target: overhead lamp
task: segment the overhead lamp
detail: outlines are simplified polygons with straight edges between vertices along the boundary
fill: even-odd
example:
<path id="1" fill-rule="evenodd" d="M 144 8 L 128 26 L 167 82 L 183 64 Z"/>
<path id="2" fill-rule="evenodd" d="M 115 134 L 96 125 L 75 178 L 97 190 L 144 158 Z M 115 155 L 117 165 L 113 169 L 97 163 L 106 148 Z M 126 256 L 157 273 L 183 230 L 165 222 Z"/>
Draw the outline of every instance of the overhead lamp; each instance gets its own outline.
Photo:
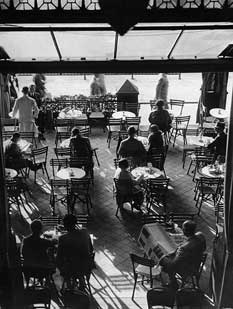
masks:
<path id="1" fill-rule="evenodd" d="M 229 44 L 218 56 L 219 57 L 233 57 L 233 44 Z"/>
<path id="2" fill-rule="evenodd" d="M 149 0 L 99 0 L 99 4 L 102 12 L 105 17 L 106 17 L 106 21 L 110 24 L 115 31 L 122 36 L 127 33 L 127 31 L 140 21 L 146 13 L 147 5 L 148 7 Z"/>

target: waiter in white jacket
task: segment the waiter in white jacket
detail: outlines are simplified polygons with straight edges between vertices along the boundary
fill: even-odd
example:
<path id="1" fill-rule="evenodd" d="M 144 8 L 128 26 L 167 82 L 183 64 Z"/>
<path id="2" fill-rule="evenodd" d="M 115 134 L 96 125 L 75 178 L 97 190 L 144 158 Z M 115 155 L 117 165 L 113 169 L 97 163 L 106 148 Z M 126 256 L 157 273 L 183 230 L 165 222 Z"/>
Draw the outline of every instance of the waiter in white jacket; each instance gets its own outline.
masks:
<path id="1" fill-rule="evenodd" d="M 12 112 L 12 117 L 14 118 L 18 118 L 19 122 L 19 131 L 22 132 L 37 132 L 36 126 L 35 123 L 35 118 L 37 118 L 38 117 L 39 109 L 38 109 L 36 101 L 32 98 L 28 96 L 29 88 L 24 86 L 22 90 L 23 96 L 17 99 L 14 105 Z"/>

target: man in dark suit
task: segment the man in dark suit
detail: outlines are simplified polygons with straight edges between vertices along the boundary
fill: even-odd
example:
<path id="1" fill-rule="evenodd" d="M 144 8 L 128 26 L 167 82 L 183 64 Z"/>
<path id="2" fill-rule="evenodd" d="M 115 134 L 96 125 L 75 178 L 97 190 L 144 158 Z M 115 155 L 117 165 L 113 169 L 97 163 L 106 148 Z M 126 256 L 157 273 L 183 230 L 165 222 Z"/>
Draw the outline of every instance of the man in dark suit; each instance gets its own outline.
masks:
<path id="1" fill-rule="evenodd" d="M 213 142 L 208 145 L 208 149 L 209 149 L 214 152 L 214 158 L 215 160 L 219 158 L 220 156 L 221 161 L 225 162 L 226 147 L 227 141 L 227 136 L 225 132 L 224 131 L 225 127 L 225 123 L 223 122 L 218 122 L 216 125 L 215 130 L 217 134 L 217 136 L 214 140 Z"/>
<path id="2" fill-rule="evenodd" d="M 85 282 L 84 275 L 90 275 L 93 264 L 93 249 L 90 237 L 86 229 L 81 229 L 76 227 L 77 221 L 76 217 L 70 214 L 65 216 L 63 220 L 64 227 L 67 231 L 66 235 L 62 235 L 59 239 L 56 261 L 57 266 L 61 274 L 65 279 L 68 282 L 70 278 L 79 278 L 79 288 L 84 291 L 85 287 Z"/>
<path id="3" fill-rule="evenodd" d="M 176 249 L 176 251 L 161 258 L 160 261 L 160 265 L 163 266 L 163 271 L 167 272 L 170 278 L 172 287 L 177 288 L 178 286 L 175 277 L 176 272 L 183 277 L 185 277 L 193 273 L 198 270 L 201 260 L 203 254 L 206 248 L 206 241 L 204 235 L 200 232 L 195 233 L 196 227 L 196 222 L 189 220 L 184 222 L 182 227 L 184 235 L 188 238 L 186 241 Z"/>

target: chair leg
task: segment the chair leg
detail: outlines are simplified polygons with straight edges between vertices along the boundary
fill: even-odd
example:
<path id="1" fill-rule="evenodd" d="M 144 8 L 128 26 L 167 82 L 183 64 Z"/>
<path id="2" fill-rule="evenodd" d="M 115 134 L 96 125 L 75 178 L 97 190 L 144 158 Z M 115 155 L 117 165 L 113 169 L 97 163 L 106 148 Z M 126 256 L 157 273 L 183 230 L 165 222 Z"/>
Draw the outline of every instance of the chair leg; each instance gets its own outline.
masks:
<path id="1" fill-rule="evenodd" d="M 48 179 L 49 179 L 49 175 L 47 170 L 46 163 L 45 164 L 44 162 L 43 167 L 46 173 Z"/>
<path id="2" fill-rule="evenodd" d="M 137 280 L 137 274 L 134 279 L 134 284 L 133 291 L 131 299 L 134 300 L 135 288 L 136 288 Z"/>

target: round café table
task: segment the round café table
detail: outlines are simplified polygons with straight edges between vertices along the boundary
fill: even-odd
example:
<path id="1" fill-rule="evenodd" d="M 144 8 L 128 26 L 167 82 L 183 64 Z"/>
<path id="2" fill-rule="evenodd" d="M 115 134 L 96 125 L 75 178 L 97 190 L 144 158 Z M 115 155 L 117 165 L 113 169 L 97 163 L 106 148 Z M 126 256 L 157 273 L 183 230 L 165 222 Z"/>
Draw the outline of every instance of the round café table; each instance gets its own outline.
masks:
<path id="1" fill-rule="evenodd" d="M 217 177 L 224 178 L 225 174 L 223 170 L 223 164 L 219 165 L 219 171 L 215 171 L 217 170 L 211 165 L 208 165 L 202 168 L 201 171 L 200 171 L 203 176 L 213 178 L 213 177 Z"/>
<path id="2" fill-rule="evenodd" d="M 131 171 L 131 174 L 136 178 L 137 178 L 143 175 L 143 177 L 145 180 L 148 179 L 153 179 L 158 178 L 162 176 L 163 176 L 163 172 L 158 169 L 154 167 L 150 167 L 144 166 L 146 167 L 137 167 Z"/>
<path id="3" fill-rule="evenodd" d="M 87 116 L 86 115 L 82 113 L 82 111 L 74 109 L 70 109 L 64 108 L 66 109 L 61 110 L 58 116 L 58 119 L 74 119 L 78 118 L 87 119 Z"/>
<path id="4" fill-rule="evenodd" d="M 128 111 L 120 111 L 116 112 L 112 114 L 112 118 L 117 119 L 129 117 L 135 117 L 137 116 L 133 113 Z"/>
<path id="5" fill-rule="evenodd" d="M 9 168 L 5 168 L 5 174 L 6 178 L 12 178 L 16 177 L 18 173 L 17 172 L 16 170 Z"/>
<path id="6" fill-rule="evenodd" d="M 70 167 L 68 168 L 64 168 L 60 169 L 57 173 L 57 177 L 58 177 L 65 180 L 69 180 L 73 178 L 80 179 L 84 177 L 86 173 L 85 172 L 83 169 L 74 167 Z"/>
<path id="7" fill-rule="evenodd" d="M 202 136 L 202 138 L 201 138 L 198 136 L 187 136 L 188 141 L 188 145 L 197 146 L 204 146 L 202 147 L 209 145 L 212 141 L 213 143 L 214 138 L 213 138 L 206 136 Z"/>
<path id="8" fill-rule="evenodd" d="M 220 108 L 215 108 L 211 109 L 209 113 L 210 113 L 210 115 L 216 118 L 221 119 L 228 118 L 229 116 L 229 112 L 227 110 Z"/>

